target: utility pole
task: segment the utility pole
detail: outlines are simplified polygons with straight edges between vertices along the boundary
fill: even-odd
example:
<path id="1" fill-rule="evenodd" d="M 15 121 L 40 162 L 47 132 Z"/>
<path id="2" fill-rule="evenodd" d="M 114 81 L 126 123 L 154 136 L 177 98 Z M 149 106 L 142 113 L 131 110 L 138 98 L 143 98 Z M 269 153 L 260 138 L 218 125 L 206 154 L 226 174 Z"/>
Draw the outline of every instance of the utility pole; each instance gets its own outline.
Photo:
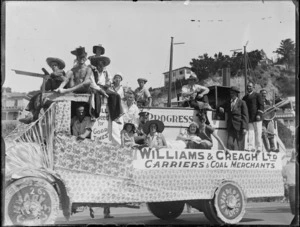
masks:
<path id="1" fill-rule="evenodd" d="M 168 96 L 168 102 L 167 106 L 170 107 L 171 107 L 171 92 L 172 76 L 172 72 L 173 56 L 173 37 L 171 37 L 171 41 L 170 54 L 170 58 L 169 73 L 169 81 Z"/>
<path id="2" fill-rule="evenodd" d="M 172 78 L 172 72 L 173 56 L 173 45 L 184 44 L 183 42 L 177 43 L 173 43 L 173 41 L 174 37 L 171 37 L 171 41 L 170 54 L 170 59 L 169 74 L 169 81 L 168 96 L 168 101 L 167 106 L 170 107 L 171 107 L 171 94 Z"/>
<path id="3" fill-rule="evenodd" d="M 246 95 L 247 87 L 247 59 L 246 48 L 246 44 L 244 47 L 244 64 L 245 70 L 244 68 L 245 80 L 245 93 Z"/>

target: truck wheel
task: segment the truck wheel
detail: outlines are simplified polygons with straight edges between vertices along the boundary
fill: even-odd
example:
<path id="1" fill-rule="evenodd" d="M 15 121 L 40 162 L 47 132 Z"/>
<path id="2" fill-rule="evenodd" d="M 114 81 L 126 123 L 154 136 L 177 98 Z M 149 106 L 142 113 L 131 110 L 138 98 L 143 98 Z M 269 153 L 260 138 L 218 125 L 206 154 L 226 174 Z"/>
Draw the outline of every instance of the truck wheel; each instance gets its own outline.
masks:
<path id="1" fill-rule="evenodd" d="M 171 202 L 159 202 L 147 203 L 148 208 L 151 213 L 155 216 L 161 219 L 165 220 L 169 220 L 174 219 L 180 216 L 184 209 L 184 207 L 185 203 L 180 201 L 173 201 Z"/>
<path id="2" fill-rule="evenodd" d="M 219 220 L 214 209 L 213 204 L 213 200 L 201 200 L 200 202 L 202 209 L 203 212 L 205 216 L 210 222 L 212 224 L 223 224 L 221 220 Z"/>
<path id="3" fill-rule="evenodd" d="M 239 222 L 243 217 L 245 213 L 246 202 L 244 194 L 242 189 L 239 185 L 234 182 L 223 182 L 218 188 L 215 193 L 213 203 L 218 219 L 227 224 L 235 224 Z"/>
<path id="4" fill-rule="evenodd" d="M 5 190 L 5 225 L 28 225 L 26 226 L 49 224 L 54 224 L 56 218 L 58 214 L 59 206 L 59 198 L 56 191 L 52 185 L 47 181 L 41 178 L 31 177 L 25 177 L 27 178 L 22 178 L 10 184 Z"/>

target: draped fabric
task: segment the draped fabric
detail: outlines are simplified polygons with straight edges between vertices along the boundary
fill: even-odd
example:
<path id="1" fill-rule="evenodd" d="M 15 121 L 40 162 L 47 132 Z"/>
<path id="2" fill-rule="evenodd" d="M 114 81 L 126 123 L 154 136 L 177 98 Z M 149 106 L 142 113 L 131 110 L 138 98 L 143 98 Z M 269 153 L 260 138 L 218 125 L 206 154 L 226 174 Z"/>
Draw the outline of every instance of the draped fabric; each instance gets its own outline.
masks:
<path id="1" fill-rule="evenodd" d="M 15 171 L 22 169 L 49 169 L 49 171 L 53 171 L 53 142 L 55 126 L 54 127 L 55 104 L 53 103 L 41 117 L 36 121 L 28 125 L 26 124 L 21 124 L 6 137 L 5 136 L 6 148 L 6 177 L 11 174 Z"/>

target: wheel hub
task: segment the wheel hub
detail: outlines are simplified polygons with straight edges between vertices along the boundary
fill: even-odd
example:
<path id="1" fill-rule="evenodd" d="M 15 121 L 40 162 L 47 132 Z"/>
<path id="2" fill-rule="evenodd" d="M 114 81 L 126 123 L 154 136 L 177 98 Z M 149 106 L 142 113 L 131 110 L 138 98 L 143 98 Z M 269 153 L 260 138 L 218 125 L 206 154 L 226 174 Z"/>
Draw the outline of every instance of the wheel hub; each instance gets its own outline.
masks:
<path id="1" fill-rule="evenodd" d="M 237 204 L 237 200 L 235 196 L 231 194 L 232 195 L 228 195 L 226 199 L 226 204 L 228 208 L 233 209 L 235 208 Z"/>
<path id="2" fill-rule="evenodd" d="M 30 218 L 39 219 L 40 215 L 41 215 L 42 207 L 40 203 L 36 201 L 28 200 L 30 201 L 26 201 L 21 208 L 23 215 L 30 217 Z"/>

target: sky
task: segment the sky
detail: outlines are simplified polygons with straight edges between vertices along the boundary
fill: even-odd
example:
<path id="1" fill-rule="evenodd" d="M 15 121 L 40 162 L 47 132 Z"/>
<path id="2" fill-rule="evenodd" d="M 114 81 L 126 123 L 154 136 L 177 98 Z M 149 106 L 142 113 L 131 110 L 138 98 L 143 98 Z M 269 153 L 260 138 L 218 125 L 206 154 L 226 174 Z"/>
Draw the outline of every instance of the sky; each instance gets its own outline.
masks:
<path id="1" fill-rule="evenodd" d="M 174 43 L 185 42 L 180 45 L 174 45 L 173 60 L 173 69 L 185 66 L 190 66 L 191 59 L 196 58 L 206 53 L 210 56 L 220 52 L 231 56 L 233 49 L 242 49 L 247 42 L 247 51 L 263 49 L 269 58 L 277 57 L 273 52 L 279 47 L 280 41 L 289 38 L 295 41 L 295 8 L 292 1 L 219 1 L 185 1 L 167 2 L 155 1 L 151 2 L 143 1 L 134 2 L 128 1 L 53 1 L 15 2 L 6 2 L 5 43 L 5 70 L 6 79 L 3 87 L 11 87 L 14 92 L 27 92 L 40 89 L 42 79 L 15 74 L 11 69 L 15 69 L 38 73 L 42 73 L 41 68 L 45 68 L 51 73 L 50 67 L 46 63 L 46 57 L 57 57 L 63 59 L 66 64 L 66 72 L 72 68 L 75 57 L 69 52 L 82 45 L 86 49 L 88 56 L 92 55 L 92 46 L 102 44 L 106 50 L 105 56 L 111 58 L 111 63 L 106 69 L 113 75 L 121 71 L 124 77 L 122 84 L 134 89 L 138 86 L 137 80 L 140 76 L 148 79 L 146 86 L 156 88 L 164 85 L 163 73 L 169 71 L 171 37 L 174 37 Z"/>

